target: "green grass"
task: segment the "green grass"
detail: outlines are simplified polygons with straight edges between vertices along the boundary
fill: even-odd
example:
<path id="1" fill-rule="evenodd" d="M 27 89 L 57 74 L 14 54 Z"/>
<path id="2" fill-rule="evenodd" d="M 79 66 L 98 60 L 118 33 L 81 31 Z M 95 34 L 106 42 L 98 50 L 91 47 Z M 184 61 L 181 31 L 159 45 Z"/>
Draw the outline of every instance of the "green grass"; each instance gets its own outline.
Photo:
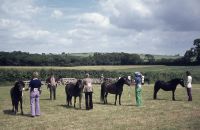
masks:
<path id="1" fill-rule="evenodd" d="M 147 86 L 143 86 L 143 107 L 135 107 L 134 87 L 124 86 L 124 91 L 122 97 L 122 104 L 120 107 L 117 102 L 117 106 L 113 105 L 114 101 L 114 95 L 108 95 L 108 105 L 104 105 L 100 103 L 99 99 L 100 89 L 99 85 L 94 85 L 94 109 L 90 111 L 86 111 L 84 103 L 85 103 L 84 96 L 83 97 L 82 105 L 82 109 L 75 109 L 72 107 L 66 107 L 65 94 L 64 90 L 64 86 L 58 87 L 57 92 L 57 100 L 53 101 L 48 100 L 49 96 L 49 92 L 44 85 L 42 89 L 42 94 L 40 98 L 40 103 L 42 116 L 34 118 L 30 118 L 29 92 L 24 92 L 24 97 L 25 101 L 23 105 L 24 107 L 24 113 L 23 117 L 19 112 L 17 115 L 12 115 L 11 111 L 11 103 L 9 93 L 10 87 L 6 86 L 0 87 L 0 107 L 1 111 L 0 116 L 0 129 L 5 130 L 14 130 L 32 129 L 30 130 L 39 129 L 44 130 L 46 129 L 55 130 L 59 129 L 72 130 L 76 129 L 81 130 L 126 130 L 126 129 L 130 130 L 134 129 L 147 130 L 155 129 L 160 130 L 192 130 L 200 128 L 200 84 L 194 84 L 192 90 L 193 98 L 193 102 L 188 102 L 185 88 L 178 86 L 176 93 L 176 97 L 177 101 L 171 101 L 171 92 L 167 92 L 160 90 L 158 94 L 159 100 L 152 100 L 153 85 Z"/>

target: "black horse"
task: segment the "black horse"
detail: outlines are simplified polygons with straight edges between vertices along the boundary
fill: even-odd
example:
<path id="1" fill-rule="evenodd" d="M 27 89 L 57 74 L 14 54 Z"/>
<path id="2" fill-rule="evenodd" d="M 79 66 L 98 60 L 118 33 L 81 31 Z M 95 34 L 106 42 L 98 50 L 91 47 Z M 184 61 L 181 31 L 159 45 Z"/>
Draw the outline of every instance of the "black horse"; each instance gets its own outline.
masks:
<path id="1" fill-rule="evenodd" d="M 175 93 L 174 95 L 177 85 L 179 84 L 183 87 L 185 87 L 184 82 L 184 80 L 179 78 L 176 78 L 171 80 L 167 82 L 165 82 L 160 80 L 156 81 L 155 85 L 154 86 L 154 93 L 153 98 L 156 99 L 157 99 L 157 92 L 158 92 L 160 88 L 164 90 L 165 91 L 172 91 L 172 100 L 175 100 Z"/>
<path id="2" fill-rule="evenodd" d="M 14 86 L 14 87 L 11 88 L 10 92 L 12 103 L 12 107 L 13 105 L 12 111 L 16 114 L 18 111 L 18 105 L 20 101 L 21 114 L 23 115 L 23 106 L 22 108 L 23 97 L 22 99 L 23 93 L 22 93 L 24 86 L 25 88 L 25 85 L 23 81 L 17 81 Z"/>
<path id="3" fill-rule="evenodd" d="M 69 83 L 65 86 L 66 98 L 67 103 L 68 107 L 70 105 L 72 105 L 71 99 L 72 101 L 72 96 L 74 96 L 74 109 L 76 106 L 75 107 L 76 103 L 76 97 L 79 97 L 79 106 L 81 109 L 81 102 L 83 89 L 84 85 L 83 86 L 83 81 L 79 79 L 76 83 Z"/>
<path id="4" fill-rule="evenodd" d="M 120 78 L 117 82 L 113 83 L 109 82 L 103 82 L 101 85 L 101 101 L 105 103 L 103 104 L 107 104 L 107 97 L 108 93 L 115 94 L 115 106 L 116 104 L 118 94 L 119 96 L 119 105 L 121 105 L 121 97 L 123 90 L 123 85 L 126 84 L 129 86 L 130 86 L 130 81 L 127 77 L 124 77 Z"/>

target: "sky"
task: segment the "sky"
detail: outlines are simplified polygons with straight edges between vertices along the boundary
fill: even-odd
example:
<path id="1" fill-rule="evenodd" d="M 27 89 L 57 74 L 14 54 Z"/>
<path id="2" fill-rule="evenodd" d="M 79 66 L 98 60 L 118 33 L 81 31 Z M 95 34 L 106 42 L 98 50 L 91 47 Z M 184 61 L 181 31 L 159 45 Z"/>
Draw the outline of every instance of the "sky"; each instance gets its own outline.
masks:
<path id="1" fill-rule="evenodd" d="M 32 53 L 48 53 L 61 54 L 62 52 L 69 53 L 98 52 L 120 52 L 146 54 L 174 55 L 178 54 L 182 55 L 193 46 L 194 39 L 200 38 L 200 0 L 0 0 L 0 51 L 12 52 L 13 51 L 20 51 Z"/>

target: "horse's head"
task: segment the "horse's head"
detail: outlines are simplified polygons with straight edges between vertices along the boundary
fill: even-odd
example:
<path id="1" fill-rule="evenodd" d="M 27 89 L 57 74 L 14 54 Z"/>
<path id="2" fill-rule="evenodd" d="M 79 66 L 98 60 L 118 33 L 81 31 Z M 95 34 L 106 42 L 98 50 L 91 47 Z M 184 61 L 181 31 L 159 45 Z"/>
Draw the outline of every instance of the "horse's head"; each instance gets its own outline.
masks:
<path id="1" fill-rule="evenodd" d="M 184 80 L 183 79 L 179 79 L 179 84 L 183 87 L 185 87 Z"/>
<path id="2" fill-rule="evenodd" d="M 82 89 L 84 86 L 83 81 L 80 79 L 78 79 L 76 83 L 76 86 L 80 89 Z"/>
<path id="3" fill-rule="evenodd" d="M 25 88 L 25 83 L 24 82 L 20 80 L 21 81 L 18 81 L 16 82 L 14 87 L 19 91 L 21 91 L 19 92 L 23 91 L 24 86 Z"/>
<path id="4" fill-rule="evenodd" d="M 122 77 L 117 81 L 120 83 L 126 84 L 126 85 L 130 86 L 131 82 L 127 77 Z"/>

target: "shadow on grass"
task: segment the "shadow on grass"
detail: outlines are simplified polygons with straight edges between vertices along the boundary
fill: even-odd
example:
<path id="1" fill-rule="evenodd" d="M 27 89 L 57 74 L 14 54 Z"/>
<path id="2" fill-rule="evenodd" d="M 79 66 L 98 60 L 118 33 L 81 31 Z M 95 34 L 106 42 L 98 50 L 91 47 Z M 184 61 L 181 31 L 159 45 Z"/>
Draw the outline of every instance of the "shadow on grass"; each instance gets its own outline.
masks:
<path id="1" fill-rule="evenodd" d="M 20 112 L 16 114 L 11 110 L 3 110 L 3 113 L 7 115 L 19 116 L 32 117 L 31 114 L 23 114 L 23 116 Z"/>
<path id="2" fill-rule="evenodd" d="M 125 104 L 123 105 L 122 103 L 122 106 L 137 106 L 134 104 Z"/>
<path id="3" fill-rule="evenodd" d="M 114 104 L 110 103 L 105 104 L 102 102 L 93 102 L 93 104 L 106 105 L 111 105 L 116 106 Z"/>
<path id="4" fill-rule="evenodd" d="M 62 105 L 58 105 L 56 106 L 67 108 L 65 109 L 70 109 L 81 110 L 85 110 L 83 108 L 79 108 L 79 106 L 75 108 L 73 107 L 75 106 L 69 106 L 65 104 L 60 104 Z"/>
<path id="5" fill-rule="evenodd" d="M 161 99 L 157 98 L 157 99 L 148 98 L 147 100 L 151 100 L 154 101 L 159 100 L 163 101 L 161 100 L 166 101 L 184 101 L 180 99 L 177 100 L 176 98 L 176 100 L 168 99 Z"/>
<path id="6" fill-rule="evenodd" d="M 42 100 L 52 100 L 49 98 L 45 98 L 43 99 L 39 99 Z"/>

